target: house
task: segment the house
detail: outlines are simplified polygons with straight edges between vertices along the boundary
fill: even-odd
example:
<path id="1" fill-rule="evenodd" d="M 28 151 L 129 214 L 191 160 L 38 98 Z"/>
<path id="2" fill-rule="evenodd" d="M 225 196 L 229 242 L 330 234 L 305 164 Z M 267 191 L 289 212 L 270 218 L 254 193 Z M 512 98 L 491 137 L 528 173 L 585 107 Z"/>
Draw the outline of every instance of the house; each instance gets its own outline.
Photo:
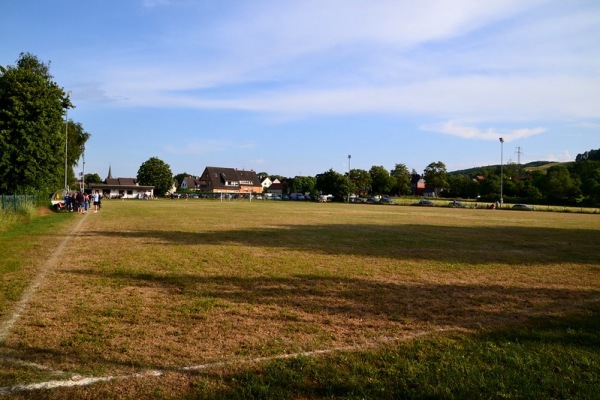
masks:
<path id="1" fill-rule="evenodd" d="M 412 174 L 411 177 L 411 190 L 413 195 L 416 196 L 420 196 L 424 195 L 426 185 L 425 181 L 420 174 Z"/>
<path id="2" fill-rule="evenodd" d="M 267 177 L 263 180 L 262 180 L 261 184 L 264 190 L 268 189 L 271 185 L 273 183 L 269 177 Z"/>
<path id="3" fill-rule="evenodd" d="M 101 192 L 102 196 L 106 198 L 152 198 L 154 195 L 154 186 L 146 185 L 139 185 L 135 178 L 112 178 L 111 166 L 109 170 L 107 178 L 101 183 L 92 183 L 88 184 L 88 189 L 93 192 L 97 190 Z"/>
<path id="4" fill-rule="evenodd" d="M 268 189 L 267 188 L 266 193 L 281 195 L 285 192 L 287 193 L 285 184 L 280 182 L 277 179 L 277 182 L 272 183 Z"/>
<path id="5" fill-rule="evenodd" d="M 180 189 L 185 190 L 200 190 L 201 188 L 200 181 L 200 177 L 191 177 L 191 176 L 183 179 L 180 185 Z"/>
<path id="6" fill-rule="evenodd" d="M 201 191 L 211 193 L 238 193 L 242 194 L 257 193 L 263 193 L 263 188 L 259 179 L 255 171 L 238 170 L 233 168 L 213 167 L 206 167 L 199 179 L 199 187 Z"/>

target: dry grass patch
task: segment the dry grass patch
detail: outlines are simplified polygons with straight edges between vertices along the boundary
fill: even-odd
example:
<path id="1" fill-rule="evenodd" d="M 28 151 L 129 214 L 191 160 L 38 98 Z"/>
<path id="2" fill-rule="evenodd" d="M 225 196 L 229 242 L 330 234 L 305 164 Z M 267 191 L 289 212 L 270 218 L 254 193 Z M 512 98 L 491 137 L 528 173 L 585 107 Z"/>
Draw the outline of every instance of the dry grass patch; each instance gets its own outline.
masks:
<path id="1" fill-rule="evenodd" d="M 181 201 L 106 201 L 100 213 L 87 215 L 82 233 L 73 238 L 62 263 L 52 271 L 4 345 L 5 353 L 57 369 L 93 375 L 133 373 L 150 369 L 177 370 L 186 366 L 350 346 L 368 346 L 412 333 L 450 329 L 469 331 L 527 324 L 531 318 L 560 315 L 578 310 L 600 300 L 599 257 L 600 230 L 596 215 L 522 213 L 507 211 L 436 209 L 333 204 L 267 202 L 233 203 Z"/>

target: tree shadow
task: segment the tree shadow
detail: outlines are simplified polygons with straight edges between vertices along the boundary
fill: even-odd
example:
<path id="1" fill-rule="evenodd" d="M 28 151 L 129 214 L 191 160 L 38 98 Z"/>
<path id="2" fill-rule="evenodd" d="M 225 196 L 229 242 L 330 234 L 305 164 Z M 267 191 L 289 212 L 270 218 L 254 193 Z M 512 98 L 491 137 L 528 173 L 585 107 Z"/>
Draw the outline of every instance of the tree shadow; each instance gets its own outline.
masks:
<path id="1" fill-rule="evenodd" d="M 146 239 L 148 244 L 187 246 L 218 245 L 264 247 L 274 251 L 289 250 L 308 251 L 315 255 L 347 255 L 422 261 L 459 262 L 480 264 L 495 263 L 530 265 L 566 262 L 588 264 L 596 268 L 600 263 L 600 254 L 597 250 L 597 245 L 600 241 L 600 231 L 553 228 L 527 227 L 459 227 L 420 225 L 304 225 L 289 227 L 275 227 L 255 229 L 241 229 L 218 231 L 204 230 L 196 231 L 156 230 L 85 232 L 87 236 L 129 239 Z"/>

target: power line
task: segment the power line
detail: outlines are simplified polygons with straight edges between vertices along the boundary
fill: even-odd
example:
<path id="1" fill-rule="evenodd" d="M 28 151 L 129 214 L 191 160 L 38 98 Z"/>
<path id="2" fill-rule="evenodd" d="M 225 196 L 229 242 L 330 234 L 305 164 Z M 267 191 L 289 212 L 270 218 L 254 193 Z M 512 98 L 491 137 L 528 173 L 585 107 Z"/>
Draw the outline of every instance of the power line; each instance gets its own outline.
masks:
<path id="1" fill-rule="evenodd" d="M 521 163 L 521 155 L 523 155 L 522 149 L 521 147 L 517 147 L 515 152 L 518 156 L 518 160 L 517 164 L 520 165 Z"/>

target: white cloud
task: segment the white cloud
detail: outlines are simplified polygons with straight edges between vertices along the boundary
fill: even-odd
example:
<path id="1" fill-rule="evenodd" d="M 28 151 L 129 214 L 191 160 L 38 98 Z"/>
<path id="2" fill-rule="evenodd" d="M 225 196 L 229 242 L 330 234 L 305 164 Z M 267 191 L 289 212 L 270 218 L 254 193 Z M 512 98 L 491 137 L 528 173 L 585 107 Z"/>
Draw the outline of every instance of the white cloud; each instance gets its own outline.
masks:
<path id="1" fill-rule="evenodd" d="M 500 130 L 493 128 L 489 128 L 483 131 L 474 126 L 468 126 L 455 121 L 450 121 L 440 124 L 425 125 L 420 128 L 424 130 L 441 133 L 459 137 L 466 139 L 489 140 L 499 140 L 501 137 L 505 142 L 509 142 L 531 136 L 538 135 L 543 133 L 547 130 L 539 127 L 535 128 L 523 128 L 511 130 Z"/>
<path id="2" fill-rule="evenodd" d="M 600 118 L 600 75 L 600 57 L 589 39 L 596 37 L 593 22 L 600 20 L 600 12 L 582 12 L 568 7 L 561 13 L 562 4 L 549 1 L 421 1 L 381 1 L 374 4 L 356 0 L 306 1 L 288 2 L 253 2 L 224 6 L 218 2 L 209 4 L 216 8 L 223 7 L 208 24 L 168 25 L 151 54 L 133 53 L 137 59 L 122 58 L 102 72 L 106 83 L 101 89 L 108 98 L 123 99 L 119 104 L 127 106 L 239 110 L 263 113 L 276 118 L 301 118 L 306 116 L 376 113 L 425 116 L 429 119 L 472 119 L 496 121 L 572 118 Z M 542 13 L 546 3 L 558 10 Z M 147 0 L 147 4 L 162 4 L 168 0 Z M 192 13 L 194 8 L 187 3 L 186 12 Z M 196 12 L 207 11 L 204 3 Z"/>

